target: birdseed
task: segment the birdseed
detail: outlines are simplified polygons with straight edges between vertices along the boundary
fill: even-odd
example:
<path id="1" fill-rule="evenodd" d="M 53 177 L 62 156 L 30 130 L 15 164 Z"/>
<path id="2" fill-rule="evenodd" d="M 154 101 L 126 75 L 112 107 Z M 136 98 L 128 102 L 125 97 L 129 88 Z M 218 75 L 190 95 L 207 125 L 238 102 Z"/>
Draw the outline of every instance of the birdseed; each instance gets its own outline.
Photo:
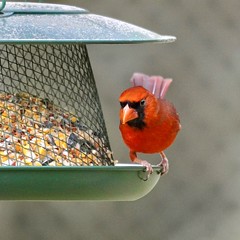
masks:
<path id="1" fill-rule="evenodd" d="M 106 147 L 103 139 L 100 134 L 82 124 L 80 119 L 75 115 L 65 111 L 59 107 L 53 104 L 53 102 L 46 98 L 45 99 L 34 96 L 24 92 L 20 92 L 15 94 L 0 93 L 0 166 L 89 166 L 114 165 L 112 158 L 112 152 Z"/>

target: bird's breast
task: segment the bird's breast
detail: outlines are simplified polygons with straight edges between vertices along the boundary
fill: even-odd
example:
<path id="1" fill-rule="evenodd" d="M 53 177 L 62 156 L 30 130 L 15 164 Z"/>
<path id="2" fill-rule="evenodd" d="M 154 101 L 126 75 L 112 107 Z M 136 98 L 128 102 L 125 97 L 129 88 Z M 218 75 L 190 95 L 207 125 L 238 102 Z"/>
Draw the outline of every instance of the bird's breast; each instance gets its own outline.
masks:
<path id="1" fill-rule="evenodd" d="M 121 124 L 120 126 L 120 130 L 124 141 L 127 146 L 132 150 L 137 152 L 148 153 L 157 153 L 164 150 L 165 149 L 170 146 L 176 137 L 178 131 L 174 131 L 170 129 L 167 125 L 165 126 L 164 124 L 150 127 L 146 126 L 144 128 L 140 129 L 132 127 L 126 124 Z"/>

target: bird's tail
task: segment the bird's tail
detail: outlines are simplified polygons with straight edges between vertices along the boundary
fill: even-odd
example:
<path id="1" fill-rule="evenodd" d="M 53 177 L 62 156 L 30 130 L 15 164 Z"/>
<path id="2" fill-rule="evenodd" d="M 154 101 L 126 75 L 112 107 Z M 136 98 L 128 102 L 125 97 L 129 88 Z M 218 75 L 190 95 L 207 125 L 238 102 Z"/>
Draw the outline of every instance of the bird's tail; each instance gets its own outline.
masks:
<path id="1" fill-rule="evenodd" d="M 130 81 L 131 82 L 133 86 L 142 86 L 156 96 L 157 98 L 162 99 L 164 98 L 170 85 L 172 81 L 172 79 L 166 79 L 161 76 L 149 76 L 142 73 L 134 73 Z"/>

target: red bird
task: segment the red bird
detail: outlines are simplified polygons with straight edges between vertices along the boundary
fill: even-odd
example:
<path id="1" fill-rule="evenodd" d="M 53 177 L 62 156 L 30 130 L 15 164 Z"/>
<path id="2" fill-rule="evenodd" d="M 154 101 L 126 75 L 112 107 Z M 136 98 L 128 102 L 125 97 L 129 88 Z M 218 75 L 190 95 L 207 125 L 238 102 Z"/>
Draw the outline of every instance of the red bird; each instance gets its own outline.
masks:
<path id="1" fill-rule="evenodd" d="M 135 73 L 131 80 L 134 86 L 126 90 L 120 95 L 119 99 L 121 107 L 120 112 L 120 125 L 119 127 L 124 141 L 130 150 L 130 158 L 134 163 L 138 163 L 146 167 L 146 170 L 151 174 L 153 171 L 151 164 L 144 160 L 139 159 L 137 156 L 137 152 L 150 154 L 159 153 L 162 159 L 159 165 L 162 165 L 162 174 L 167 173 L 169 168 L 168 160 L 163 151 L 173 143 L 181 127 L 179 117 L 174 107 L 171 103 L 164 99 L 164 97 L 172 81 L 171 79 L 165 79 L 160 76 L 154 76 L 150 77 L 140 73 Z"/>

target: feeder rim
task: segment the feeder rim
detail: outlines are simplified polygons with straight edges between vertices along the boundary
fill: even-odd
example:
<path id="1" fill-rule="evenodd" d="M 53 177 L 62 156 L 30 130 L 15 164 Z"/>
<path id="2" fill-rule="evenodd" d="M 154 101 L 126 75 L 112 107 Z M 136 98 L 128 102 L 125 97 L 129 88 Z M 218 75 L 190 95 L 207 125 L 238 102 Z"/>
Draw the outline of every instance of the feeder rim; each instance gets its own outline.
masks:
<path id="1" fill-rule="evenodd" d="M 0 166 L 0 171 L 8 170 L 18 171 L 22 170 L 26 171 L 30 171 L 34 170 L 38 171 L 43 171 L 47 170 L 48 171 L 62 171 L 60 170 L 69 171 L 89 170 L 110 171 L 141 171 L 145 172 L 145 167 L 141 165 L 135 164 L 116 164 L 113 166 Z M 161 167 L 157 165 L 152 165 L 153 170 L 156 171 L 160 171 Z"/>
<path id="2" fill-rule="evenodd" d="M 49 40 L 43 39 L 33 39 L 35 40 L 23 39 L 14 40 L 2 41 L 0 39 L 0 44 L 83 44 L 83 45 L 87 44 L 91 45 L 92 44 L 111 44 L 121 44 L 121 45 L 149 43 L 157 43 L 155 44 L 162 43 L 169 43 L 174 42 L 178 39 L 177 38 L 173 36 L 168 36 L 164 35 L 165 38 L 166 36 L 166 40 L 161 39 L 157 40 L 158 39 L 139 40 L 135 40 L 129 39 L 130 40 L 122 39 L 117 39 L 119 40 L 111 39 L 113 40 L 107 39 L 108 40 L 102 39 L 86 40 L 70 39 L 72 40 L 66 39 L 57 40 L 55 39 L 47 39 Z"/>

